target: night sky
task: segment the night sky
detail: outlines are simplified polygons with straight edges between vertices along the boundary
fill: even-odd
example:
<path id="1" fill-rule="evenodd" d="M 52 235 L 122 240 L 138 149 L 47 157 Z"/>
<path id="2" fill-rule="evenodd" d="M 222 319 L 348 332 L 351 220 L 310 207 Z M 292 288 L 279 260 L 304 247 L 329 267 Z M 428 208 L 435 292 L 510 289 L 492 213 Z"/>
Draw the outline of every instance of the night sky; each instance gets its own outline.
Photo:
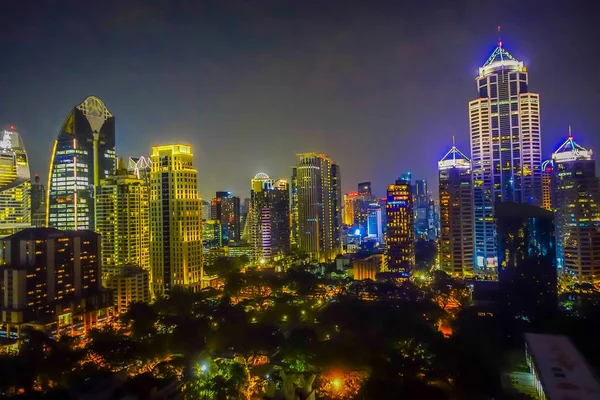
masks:
<path id="1" fill-rule="evenodd" d="M 540 92 L 544 157 L 548 157 L 567 134 L 567 125 L 572 123 L 577 142 L 600 153 L 600 26 L 594 1 L 405 1 L 295 0 L 138 1 L 134 0 L 92 1 L 0 0 L 0 54 L 0 126 L 16 125 L 30 154 L 32 172 L 46 178 L 52 143 L 70 109 L 89 95 L 99 96 L 116 118 L 117 152 L 124 157 L 149 154 L 151 145 L 181 142 L 193 144 L 201 197 L 209 199 L 216 190 L 230 190 L 243 198 L 249 196 L 249 179 L 259 172 L 289 179 L 296 152 L 315 151 L 325 153 L 341 166 L 344 193 L 356 190 L 356 181 L 371 180 L 377 195 L 384 195 L 385 185 L 407 170 L 437 186 L 437 161 L 451 145 L 451 135 L 456 135 L 457 145 L 468 154 L 468 102 L 476 97 L 475 75 L 495 46 L 498 38 L 496 27 L 502 25 L 501 37 L 507 50 L 529 67 L 531 92 Z"/>

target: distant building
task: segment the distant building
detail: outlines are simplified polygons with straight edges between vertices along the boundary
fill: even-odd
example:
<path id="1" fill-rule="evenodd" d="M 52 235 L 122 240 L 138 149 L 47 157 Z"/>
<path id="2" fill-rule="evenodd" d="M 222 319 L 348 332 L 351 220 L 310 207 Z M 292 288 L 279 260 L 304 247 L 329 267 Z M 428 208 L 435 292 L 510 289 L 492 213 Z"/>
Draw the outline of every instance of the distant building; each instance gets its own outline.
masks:
<path id="1" fill-rule="evenodd" d="M 557 272 L 554 216 L 553 212 L 529 204 L 519 203 L 500 202 L 495 205 L 495 218 L 499 267 L 498 275 L 502 290 L 506 295 L 505 300 L 513 311 L 521 312 L 530 318 L 542 315 L 543 310 L 553 311 L 557 306 Z"/>
<path id="2" fill-rule="evenodd" d="M 295 243 L 300 251 L 306 253 L 312 258 L 320 261 L 333 260 L 341 250 L 340 226 L 341 222 L 340 174 L 339 167 L 334 164 L 330 158 L 322 154 L 312 153 L 298 154 L 298 164 L 293 170 L 292 183 L 297 186 L 292 187 Z"/>
<path id="3" fill-rule="evenodd" d="M 202 200 L 202 217 L 203 221 L 206 221 L 211 220 L 211 203 L 205 200 Z"/>
<path id="4" fill-rule="evenodd" d="M 358 183 L 358 192 L 357 192 L 359 196 L 368 196 L 368 197 L 372 196 L 371 182 L 360 182 L 362 183 Z"/>
<path id="5" fill-rule="evenodd" d="M 379 243 L 383 243 L 383 237 L 382 214 L 382 209 L 380 205 L 376 203 L 369 204 L 367 211 L 368 215 L 367 222 L 367 237 L 373 239 Z"/>
<path id="6" fill-rule="evenodd" d="M 211 200 L 211 219 L 220 221 L 223 229 L 223 240 L 225 244 L 236 243 L 241 240 L 240 201 L 239 197 L 232 196 L 231 192 L 220 191 L 216 192 L 216 197 Z"/>
<path id="7" fill-rule="evenodd" d="M 472 187 L 471 174 L 471 166 L 470 159 L 453 146 L 438 163 L 439 182 L 440 234 L 439 246 L 440 264 L 442 270 L 454 277 L 474 276 L 474 255 L 473 250 L 474 240 Z"/>
<path id="8" fill-rule="evenodd" d="M 47 210 L 47 226 L 69 230 L 95 230 L 94 211 L 94 199 L 95 189 L 104 178 L 115 173 L 116 165 L 115 138 L 115 119 L 100 99 L 94 96 L 90 96 L 70 111 L 56 139 L 52 153 L 49 174 L 48 195 L 46 204 Z"/>
<path id="9" fill-rule="evenodd" d="M 537 393 L 537 398 L 547 400 L 563 400 L 567 399 L 590 400 L 596 400 L 600 398 L 600 384 L 585 359 L 569 338 L 565 336 L 531 333 L 525 333 L 525 340 L 526 361 L 533 380 L 533 385 Z"/>
<path id="10" fill-rule="evenodd" d="M 522 62 L 517 60 L 503 47 L 503 43 L 499 40 L 498 45 L 479 71 L 476 81 L 478 97 L 469 102 L 469 118 L 474 208 L 475 261 L 478 272 L 484 274 L 492 274 L 497 268 L 493 215 L 495 202 L 502 201 L 542 205 L 540 102 L 539 94 L 529 92 L 527 69 Z"/>
<path id="11" fill-rule="evenodd" d="M 202 222 L 203 232 L 203 244 L 205 250 L 213 249 L 217 249 L 223 247 L 223 241 L 221 221 L 217 220 L 205 220 Z"/>
<path id="12" fill-rule="evenodd" d="M 600 282 L 600 182 L 596 174 L 596 166 L 592 150 L 585 149 L 574 142 L 574 137 L 570 134 L 567 139 L 552 155 L 554 163 L 554 196 L 552 202 L 557 212 L 557 235 L 558 253 L 564 267 L 575 275 L 579 281 L 596 283 Z"/>
<path id="13" fill-rule="evenodd" d="M 249 215 L 248 219 L 250 242 L 254 249 L 253 254 L 253 260 L 264 260 L 289 254 L 290 248 L 289 185 L 287 180 L 273 180 L 263 173 L 258 173 L 251 181 L 251 199 L 249 207 Z"/>
<path id="14" fill-rule="evenodd" d="M 415 264 L 415 246 L 414 223 L 413 200 L 410 174 L 404 174 L 393 184 L 388 185 L 387 194 L 386 210 L 387 232 L 386 240 L 387 248 L 387 260 L 389 271 L 408 277 L 412 268 Z"/>
<path id="15" fill-rule="evenodd" d="M 358 192 L 351 192 L 344 195 L 343 221 L 344 225 L 351 227 L 355 224 L 355 208 L 356 206 L 355 201 L 358 195 Z"/>
<path id="16" fill-rule="evenodd" d="M 100 185 L 96 187 L 95 206 L 96 232 L 102 236 L 102 266 L 107 267 L 130 265 L 137 266 L 148 270 L 150 266 L 149 259 L 149 188 L 145 181 L 129 173 L 121 159 L 115 175 L 110 175 L 100 181 Z"/>
<path id="17" fill-rule="evenodd" d="M 30 172 L 27 154 L 22 140 L 17 132 L 12 129 L 0 132 L 0 237 L 9 235 L 25 228 L 31 227 L 31 191 Z"/>
<path id="18" fill-rule="evenodd" d="M 61 231 L 51 228 L 29 228 L 0 240 L 0 267 L 3 291 L 0 299 L 2 310 L 2 324 L 0 328 L 0 335 L 13 339 L 19 339 L 25 327 L 41 330 L 54 337 L 64 335 L 78 336 L 86 334 L 90 329 L 100 327 L 112 317 L 113 309 L 110 292 L 102 290 L 100 264 L 100 238 L 98 234 L 88 230 L 72 231 Z"/>
<path id="19" fill-rule="evenodd" d="M 370 280 L 375 281 L 377 273 L 386 272 L 386 259 L 384 255 L 380 254 L 375 254 L 362 259 L 356 259 L 351 263 L 351 267 L 353 271 L 354 280 Z"/>
<path id="20" fill-rule="evenodd" d="M 35 174 L 34 181 L 31 185 L 31 223 L 33 227 L 44 227 L 46 220 L 46 191 L 44 185 L 40 183 L 40 179 L 38 174 Z"/>
<path id="21" fill-rule="evenodd" d="M 542 163 L 542 206 L 544 209 L 551 210 L 553 209 L 552 198 L 553 197 L 552 192 L 554 189 L 554 164 L 553 160 L 547 160 Z"/>
<path id="22" fill-rule="evenodd" d="M 194 290 L 200 290 L 203 272 L 202 253 L 203 251 L 201 201 L 198 195 L 197 182 L 197 172 L 193 165 L 193 155 L 190 145 L 174 144 L 154 146 L 152 150 L 152 171 L 150 175 L 151 194 L 150 199 L 150 262 L 153 293 L 156 296 L 167 295 L 174 286 L 180 286 Z"/>
<path id="23" fill-rule="evenodd" d="M 104 274 L 103 284 L 107 289 L 112 290 L 113 304 L 117 313 L 122 313 L 127 311 L 129 306 L 133 303 L 141 302 L 145 303 L 149 303 L 151 299 L 149 290 L 150 286 L 149 271 L 135 266 L 119 266 L 117 267 L 103 267 L 103 276 Z"/>

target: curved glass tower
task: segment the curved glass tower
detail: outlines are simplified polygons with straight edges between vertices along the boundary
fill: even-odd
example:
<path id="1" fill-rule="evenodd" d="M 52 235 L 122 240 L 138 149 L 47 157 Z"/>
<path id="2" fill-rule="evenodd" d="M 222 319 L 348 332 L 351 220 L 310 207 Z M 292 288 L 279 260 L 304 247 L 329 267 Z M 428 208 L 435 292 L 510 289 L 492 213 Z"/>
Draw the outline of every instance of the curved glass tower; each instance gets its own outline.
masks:
<path id="1" fill-rule="evenodd" d="M 26 151 L 23 142 L 18 133 L 12 130 L 0 131 L 0 236 L 14 233 L 19 230 L 30 227 L 31 223 L 31 207 L 30 192 L 31 188 L 30 173 Z"/>
<path id="2" fill-rule="evenodd" d="M 54 228 L 73 230 L 94 229 L 94 192 L 101 179 L 114 174 L 116 169 L 115 138 L 115 119 L 100 99 L 94 96 L 89 96 L 81 103 L 72 109 L 65 121 L 54 144 L 48 177 L 47 206 L 47 225 Z"/>

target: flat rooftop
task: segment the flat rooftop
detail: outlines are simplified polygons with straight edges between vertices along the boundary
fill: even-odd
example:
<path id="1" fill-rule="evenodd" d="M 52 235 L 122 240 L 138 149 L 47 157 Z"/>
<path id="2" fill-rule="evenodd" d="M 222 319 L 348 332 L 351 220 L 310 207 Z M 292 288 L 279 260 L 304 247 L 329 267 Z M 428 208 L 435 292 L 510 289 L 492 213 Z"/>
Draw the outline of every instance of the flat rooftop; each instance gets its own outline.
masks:
<path id="1" fill-rule="evenodd" d="M 600 384 L 579 351 L 574 346 L 570 339 L 565 336 L 541 334 L 526 333 L 527 350 L 533 359 L 537 372 L 546 396 L 547 400 L 600 400 Z"/>

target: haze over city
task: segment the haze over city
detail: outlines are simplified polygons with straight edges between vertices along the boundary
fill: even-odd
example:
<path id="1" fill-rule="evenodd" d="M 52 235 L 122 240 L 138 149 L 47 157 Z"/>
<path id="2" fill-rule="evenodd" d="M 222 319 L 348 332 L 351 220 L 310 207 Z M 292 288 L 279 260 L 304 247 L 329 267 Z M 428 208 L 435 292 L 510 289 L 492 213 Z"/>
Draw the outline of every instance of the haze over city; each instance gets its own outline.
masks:
<path id="1" fill-rule="evenodd" d="M 69 110 L 89 95 L 101 97 L 116 118 L 117 151 L 122 157 L 148 155 L 152 144 L 182 141 L 193 145 L 201 198 L 210 199 L 216 190 L 229 190 L 244 198 L 249 191 L 249 179 L 262 170 L 271 176 L 289 178 L 296 152 L 315 151 L 327 154 L 341 166 L 344 193 L 356 189 L 356 182 L 372 180 L 375 194 L 384 195 L 386 185 L 408 170 L 414 178 L 437 182 L 436 161 L 446 152 L 455 134 L 458 147 L 466 151 L 469 147 L 467 103 L 478 96 L 474 78 L 501 35 L 505 48 L 528 67 L 531 90 L 540 94 L 544 158 L 548 158 L 567 134 L 567 124 L 572 124 L 577 141 L 588 148 L 600 149 L 600 115 L 596 109 L 600 101 L 600 84 L 595 77 L 598 54 L 594 51 L 600 38 L 592 2 L 560 3 L 508 1 L 498 8 L 476 1 L 438 2 L 433 0 L 404 5 L 397 1 L 179 1 L 175 2 L 117 1 L 80 3 L 71 1 L 2 2 L 0 9 L 4 24 L 0 42 L 4 61 L 0 69 L 0 123 L 14 126 L 21 134 L 30 155 L 32 173 L 38 173 L 45 182 L 52 144 Z"/>

